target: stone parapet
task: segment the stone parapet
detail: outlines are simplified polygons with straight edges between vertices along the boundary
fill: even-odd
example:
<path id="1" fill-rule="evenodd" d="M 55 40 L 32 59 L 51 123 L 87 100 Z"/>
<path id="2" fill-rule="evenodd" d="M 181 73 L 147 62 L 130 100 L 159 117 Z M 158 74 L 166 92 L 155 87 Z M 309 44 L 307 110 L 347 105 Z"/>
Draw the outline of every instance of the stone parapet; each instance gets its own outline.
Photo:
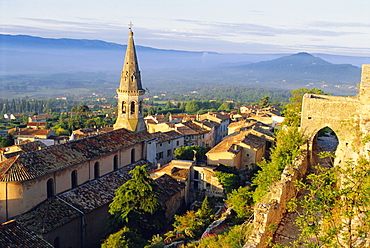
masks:
<path id="1" fill-rule="evenodd" d="M 280 181 L 270 187 L 270 191 L 264 199 L 268 199 L 268 201 L 259 203 L 255 206 L 254 213 L 254 219 L 252 225 L 254 226 L 254 230 L 248 240 L 242 248 L 263 248 L 268 246 L 267 242 L 273 235 L 277 227 L 281 221 L 286 210 L 287 203 L 296 195 L 297 191 L 295 186 L 296 180 L 303 177 L 307 173 L 308 164 L 307 153 L 305 152 L 296 158 L 293 166 L 287 166 L 282 173 Z"/>

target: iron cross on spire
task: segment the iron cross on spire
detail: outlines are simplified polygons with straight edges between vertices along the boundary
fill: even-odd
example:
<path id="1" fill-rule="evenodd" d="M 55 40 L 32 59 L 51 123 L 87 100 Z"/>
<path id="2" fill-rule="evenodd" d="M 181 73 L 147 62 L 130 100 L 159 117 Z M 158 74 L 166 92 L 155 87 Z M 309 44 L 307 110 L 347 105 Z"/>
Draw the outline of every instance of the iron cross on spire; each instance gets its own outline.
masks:
<path id="1" fill-rule="evenodd" d="M 133 27 L 134 25 L 130 20 L 130 23 L 128 24 L 130 31 L 132 29 L 132 25 Z"/>

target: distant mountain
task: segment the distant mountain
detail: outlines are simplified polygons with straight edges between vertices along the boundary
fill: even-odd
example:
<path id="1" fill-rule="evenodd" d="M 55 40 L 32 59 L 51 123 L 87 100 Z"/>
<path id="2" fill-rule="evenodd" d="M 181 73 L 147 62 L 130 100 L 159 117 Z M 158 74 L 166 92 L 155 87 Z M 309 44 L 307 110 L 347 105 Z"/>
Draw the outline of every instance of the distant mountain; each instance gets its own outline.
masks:
<path id="1" fill-rule="evenodd" d="M 348 64 L 333 64 L 310 54 L 304 52 L 287 56 L 272 60 L 237 66 L 216 68 L 208 70 L 208 74 L 212 74 L 214 78 L 221 80 L 227 80 L 231 83 L 245 83 L 289 89 L 301 87 L 308 87 L 325 88 L 331 92 L 344 91 L 349 92 L 360 81 L 361 69 L 355 66 Z"/>
<path id="2" fill-rule="evenodd" d="M 323 88 L 327 91 L 342 94 L 349 94 L 355 91 L 355 86 L 360 80 L 360 69 L 350 64 L 353 63 L 358 66 L 363 63 L 370 63 L 370 58 L 362 57 L 321 54 L 317 57 L 307 53 L 290 54 L 226 54 L 210 52 L 196 52 L 159 49 L 136 45 L 139 62 L 145 86 L 158 89 L 176 90 L 176 86 L 184 84 L 190 87 L 217 84 L 232 84 L 255 85 L 289 89 L 295 89 L 299 87 L 310 87 Z M 111 80 L 118 81 L 125 54 L 126 45 L 117 44 L 98 40 L 68 39 L 56 39 L 44 38 L 22 35 L 0 35 L 0 76 L 11 76 L 23 74 L 48 74 L 47 78 L 51 80 L 61 80 L 61 74 L 64 80 L 96 80 L 94 72 L 100 75 L 110 75 L 109 79 L 100 76 L 99 80 Z M 173 89 L 168 89 L 168 83 L 174 85 Z M 22 81 L 28 81 L 27 77 L 22 77 Z M 3 80 L 4 85 L 9 82 Z"/>

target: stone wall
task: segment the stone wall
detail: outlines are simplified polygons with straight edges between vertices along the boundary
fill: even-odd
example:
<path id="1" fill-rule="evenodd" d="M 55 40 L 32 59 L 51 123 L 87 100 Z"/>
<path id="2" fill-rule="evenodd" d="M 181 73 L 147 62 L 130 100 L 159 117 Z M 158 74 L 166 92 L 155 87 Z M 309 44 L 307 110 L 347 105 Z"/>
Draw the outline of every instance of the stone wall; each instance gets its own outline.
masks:
<path id="1" fill-rule="evenodd" d="M 243 248 L 260 248 L 267 247 L 267 242 L 273 235 L 283 216 L 286 211 L 286 205 L 296 194 L 295 181 L 306 174 L 308 166 L 308 162 L 307 153 L 305 152 L 304 154 L 296 158 L 294 166 L 287 166 L 284 170 L 281 176 L 281 180 L 277 183 L 271 186 L 271 191 L 263 198 L 267 200 L 256 205 L 254 211 L 254 219 L 252 224 L 254 229 L 251 235 Z"/>

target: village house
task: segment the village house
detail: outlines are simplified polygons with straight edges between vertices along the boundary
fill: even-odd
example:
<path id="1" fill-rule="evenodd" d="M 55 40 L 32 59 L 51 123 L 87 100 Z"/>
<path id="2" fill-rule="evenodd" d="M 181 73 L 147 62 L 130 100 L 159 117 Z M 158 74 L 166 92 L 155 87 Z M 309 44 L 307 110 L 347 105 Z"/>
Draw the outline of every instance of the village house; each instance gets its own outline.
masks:
<path id="1" fill-rule="evenodd" d="M 216 129 L 216 134 L 217 140 L 216 138 L 215 144 L 219 143 L 222 139 L 228 135 L 228 130 L 227 128 L 230 123 L 230 115 L 226 113 L 212 112 L 211 112 L 197 116 L 197 120 L 202 121 L 206 121 L 218 123 L 219 125 Z"/>
<path id="2" fill-rule="evenodd" d="M 46 119 L 52 118 L 52 116 L 48 114 L 39 114 L 41 115 L 36 115 L 29 117 L 28 118 L 28 122 L 33 122 L 44 123 L 48 120 Z"/>
<path id="3" fill-rule="evenodd" d="M 268 157 L 270 148 L 271 148 L 274 141 L 274 137 L 273 133 L 267 130 L 258 127 L 254 127 L 253 129 L 246 131 L 241 131 L 231 136 L 226 137 L 223 141 L 216 145 L 216 146 L 206 153 L 207 159 L 207 163 L 210 165 L 214 165 L 223 164 L 235 167 L 239 169 L 247 168 L 248 169 L 253 169 L 255 163 L 262 161 L 262 157 Z"/>
<path id="4" fill-rule="evenodd" d="M 16 120 L 20 118 L 21 116 L 22 115 L 17 113 L 11 114 L 9 114 L 5 113 L 4 115 L 4 119 L 11 120 Z"/>
<path id="5" fill-rule="evenodd" d="M 184 145 L 187 146 L 195 145 L 212 147 L 216 144 L 216 140 L 218 139 L 217 133 L 219 125 L 218 123 L 207 121 L 208 120 L 198 121 L 192 120 L 188 121 L 175 123 L 171 123 L 166 121 L 163 115 L 152 115 L 144 118 L 147 128 L 150 133 L 161 132 L 165 132 L 169 131 L 174 130 L 182 134 L 184 138 Z"/>
<path id="6" fill-rule="evenodd" d="M 165 174 L 170 176 L 180 181 L 185 183 L 185 203 L 188 207 L 190 203 L 191 203 L 198 199 L 200 195 L 204 196 L 217 197 L 224 197 L 225 195 L 224 191 L 222 186 L 218 180 L 215 174 L 217 170 L 217 166 L 213 166 L 199 165 L 195 161 L 187 160 L 173 160 L 168 164 L 159 168 L 151 173 L 151 177 L 154 179 L 159 177 Z"/>
<path id="7" fill-rule="evenodd" d="M 180 133 L 176 131 L 172 130 L 170 131 L 164 132 L 160 132 L 152 133 L 153 137 L 156 137 L 155 141 L 156 145 L 156 164 L 166 164 L 172 160 L 174 159 L 174 150 L 184 145 L 184 136 Z"/>
<path id="8" fill-rule="evenodd" d="M 17 155 L 34 151 L 42 149 L 47 147 L 45 144 L 39 141 L 33 141 L 26 140 L 28 141 L 21 142 L 20 144 L 7 147 L 3 148 L 0 148 L 0 162 Z"/>
<path id="9" fill-rule="evenodd" d="M 27 128 L 32 129 L 46 129 L 47 127 L 47 123 L 45 122 L 30 122 L 27 124 Z"/>
<path id="10" fill-rule="evenodd" d="M 56 133 L 52 130 L 44 129 L 25 129 L 15 128 L 8 131 L 12 132 L 14 131 L 13 136 L 14 134 L 14 142 L 15 144 L 19 144 L 23 142 L 24 141 L 40 141 L 44 143 L 44 144 L 48 146 L 56 144 L 55 143 L 54 138 L 56 137 Z"/>

